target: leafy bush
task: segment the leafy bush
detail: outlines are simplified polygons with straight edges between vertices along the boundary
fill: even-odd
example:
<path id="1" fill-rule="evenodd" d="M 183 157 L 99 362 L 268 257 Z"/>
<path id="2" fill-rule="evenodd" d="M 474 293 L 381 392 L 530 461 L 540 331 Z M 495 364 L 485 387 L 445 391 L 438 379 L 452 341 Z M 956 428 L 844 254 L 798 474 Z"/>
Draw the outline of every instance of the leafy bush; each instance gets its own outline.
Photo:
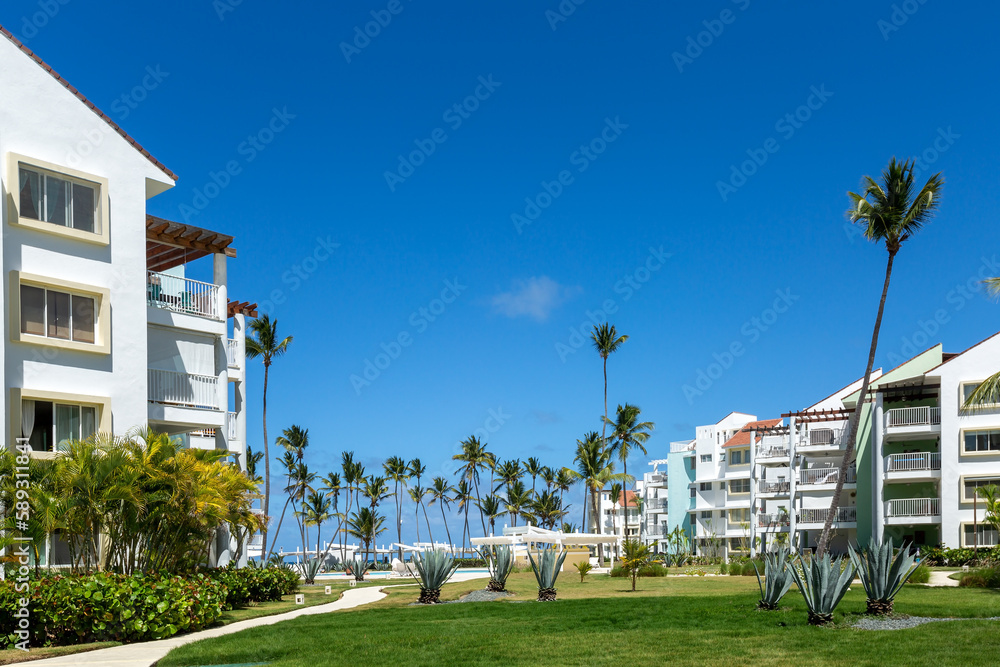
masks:
<path id="1" fill-rule="evenodd" d="M 668 575 L 669 570 L 661 564 L 657 562 L 653 562 L 639 569 L 638 574 L 639 577 L 664 577 Z M 619 564 L 615 564 L 610 573 L 611 577 L 631 577 L 630 572 Z"/>
<path id="2" fill-rule="evenodd" d="M 454 561 L 458 568 L 483 568 L 487 567 L 487 563 L 485 559 L 481 558 L 455 558 Z"/>
<path id="3" fill-rule="evenodd" d="M 930 566 L 953 566 L 976 565 L 980 563 L 1000 563 L 1000 546 L 991 548 L 982 547 L 977 549 L 967 548 L 950 549 L 942 547 L 920 547 L 920 555 L 923 563 Z"/>
<path id="4" fill-rule="evenodd" d="M 913 571 L 909 578 L 908 583 L 921 584 L 925 584 L 929 583 L 931 571 L 928 565 L 920 564 Z"/>
<path id="5" fill-rule="evenodd" d="M 226 596 L 226 586 L 214 578 L 200 574 L 184 577 L 164 575 L 153 576 L 98 573 L 85 576 L 64 576 L 42 577 L 32 585 L 28 594 L 30 621 L 26 630 L 18 630 L 18 600 L 25 594 L 16 592 L 12 581 L 0 581 L 0 648 L 8 648 L 27 638 L 30 646 L 65 645 L 105 641 L 134 642 L 166 638 L 181 632 L 196 631 L 215 623 L 221 615 Z"/>
<path id="6" fill-rule="evenodd" d="M 720 575 L 724 575 L 728 574 L 728 566 L 726 562 L 724 562 L 720 564 L 719 573 Z"/>
<path id="7" fill-rule="evenodd" d="M 281 600 L 283 596 L 293 593 L 299 588 L 299 574 L 284 566 L 252 567 L 239 568 L 231 564 L 227 566 L 207 571 L 208 576 L 226 587 L 224 610 L 230 610 L 264 602 Z"/>
<path id="8" fill-rule="evenodd" d="M 990 588 L 1000 588 L 1000 565 L 995 565 L 991 567 L 977 569 L 964 574 L 959 583 L 960 587 Z"/>

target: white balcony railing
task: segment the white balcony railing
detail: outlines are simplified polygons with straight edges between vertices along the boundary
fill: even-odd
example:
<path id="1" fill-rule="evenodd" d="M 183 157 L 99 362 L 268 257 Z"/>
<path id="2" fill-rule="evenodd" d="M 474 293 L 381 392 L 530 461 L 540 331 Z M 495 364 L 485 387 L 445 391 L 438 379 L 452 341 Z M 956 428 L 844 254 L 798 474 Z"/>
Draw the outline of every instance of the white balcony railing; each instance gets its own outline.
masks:
<path id="1" fill-rule="evenodd" d="M 238 440 L 237 435 L 237 412 L 228 412 L 227 424 L 228 424 L 228 441 L 234 441 Z"/>
<path id="2" fill-rule="evenodd" d="M 219 409 L 218 402 L 218 378 L 214 376 L 181 373 L 162 370 L 148 369 L 148 399 L 152 402 L 200 408 Z"/>
<path id="3" fill-rule="evenodd" d="M 819 428 L 821 429 L 813 429 L 804 435 L 800 441 L 799 447 L 804 449 L 815 448 L 844 448 L 846 444 L 846 434 L 845 429 Z"/>
<path id="4" fill-rule="evenodd" d="M 940 425 L 941 412 L 939 407 L 922 406 L 924 407 L 893 408 L 887 411 L 885 418 L 887 428 L 911 426 L 932 425 Z"/>
<path id="5" fill-rule="evenodd" d="M 788 493 L 790 490 L 790 482 L 783 480 L 776 481 L 760 480 L 758 487 L 759 494 L 765 494 Z"/>
<path id="6" fill-rule="evenodd" d="M 226 338 L 226 351 L 228 367 L 231 368 L 238 368 L 238 341 L 235 339 Z"/>
<path id="7" fill-rule="evenodd" d="M 647 500 L 645 504 L 645 509 L 648 511 L 653 511 L 662 510 L 667 508 L 667 498 L 653 498 Z"/>
<path id="8" fill-rule="evenodd" d="M 931 470 L 941 470 L 941 457 L 939 452 L 917 452 L 912 453 L 891 454 L 886 457 L 886 472 L 922 471 Z"/>
<path id="9" fill-rule="evenodd" d="M 829 508 L 823 508 L 819 509 L 803 509 L 799 511 L 798 522 L 803 523 L 825 523 L 829 513 Z M 857 522 L 857 508 L 853 506 L 851 507 L 842 507 L 838 508 L 834 521 L 840 523 Z"/>
<path id="10" fill-rule="evenodd" d="M 840 472 L 838 468 L 813 468 L 801 470 L 799 482 L 802 485 L 837 484 Z M 856 483 L 856 469 L 852 467 L 848 469 L 847 476 L 844 483 Z"/>
<path id="11" fill-rule="evenodd" d="M 189 279 L 167 274 L 147 271 L 147 300 L 149 305 L 174 311 L 207 317 L 217 320 L 225 320 L 225 312 L 220 312 L 219 293 L 219 285 Z"/>
<path id="12" fill-rule="evenodd" d="M 786 526 L 790 525 L 790 518 L 788 514 L 782 513 L 776 513 L 766 514 L 762 513 L 758 515 L 758 527 L 781 526 Z"/>
<path id="13" fill-rule="evenodd" d="M 940 498 L 916 498 L 914 499 L 903 499 L 889 500 L 886 505 L 885 510 L 886 517 L 919 517 L 936 516 L 940 515 Z"/>
<path id="14" fill-rule="evenodd" d="M 756 459 L 767 459 L 774 458 L 787 459 L 789 455 L 789 449 L 786 447 L 769 447 L 765 448 L 762 448 L 756 452 Z"/>

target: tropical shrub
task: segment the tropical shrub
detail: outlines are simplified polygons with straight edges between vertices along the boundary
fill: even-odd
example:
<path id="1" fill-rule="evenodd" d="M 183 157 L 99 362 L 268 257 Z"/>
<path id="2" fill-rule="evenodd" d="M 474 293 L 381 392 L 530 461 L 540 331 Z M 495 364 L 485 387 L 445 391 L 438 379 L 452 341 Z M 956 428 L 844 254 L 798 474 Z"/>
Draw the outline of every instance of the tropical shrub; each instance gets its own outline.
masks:
<path id="1" fill-rule="evenodd" d="M 510 546 L 498 546 L 490 547 L 483 551 L 484 558 L 490 573 L 490 579 L 485 589 L 495 592 L 502 592 L 506 590 L 506 582 L 513 570 L 514 566 L 514 560 L 513 553 Z"/>
<path id="2" fill-rule="evenodd" d="M 593 568 L 589 561 L 578 561 L 575 566 L 580 576 L 580 581 L 582 585 L 586 576 L 590 573 Z"/>
<path id="3" fill-rule="evenodd" d="M 479 568 L 488 567 L 487 560 L 486 558 L 454 558 L 456 565 L 460 568 Z"/>
<path id="4" fill-rule="evenodd" d="M 458 568 L 451 555 L 443 551 L 431 551 L 423 553 L 414 553 L 412 560 L 413 565 L 417 572 L 414 578 L 420 586 L 421 591 L 418 602 L 422 604 L 433 604 L 439 602 L 441 588 Z"/>
<path id="5" fill-rule="evenodd" d="M 774 551 L 764 554 L 763 560 L 764 564 L 764 578 L 763 583 L 755 562 L 750 561 L 757 579 L 761 597 L 758 604 L 758 608 L 764 610 L 776 610 L 781 599 L 788 591 L 793 579 L 790 569 L 790 550 L 786 547 L 779 547 Z"/>
<path id="6" fill-rule="evenodd" d="M 865 589 L 867 596 L 867 613 L 874 615 L 887 615 L 892 613 L 895 596 L 906 582 L 916 565 L 916 555 L 907 544 L 896 551 L 891 541 L 881 542 L 873 540 L 867 547 L 857 550 L 849 545 L 850 558 Z"/>
<path id="7" fill-rule="evenodd" d="M 650 550 L 649 545 L 634 539 L 625 540 L 623 551 L 622 565 L 631 578 L 632 591 L 636 591 L 636 580 L 639 575 L 639 571 L 646 567 L 653 567 L 651 560 L 652 555 Z"/>
<path id="8" fill-rule="evenodd" d="M 98 573 L 84 576 L 44 576 L 33 583 L 28 592 L 30 621 L 26 629 L 20 629 L 15 615 L 20 608 L 18 602 L 24 593 L 15 592 L 15 582 L 0 581 L 0 648 L 8 648 L 26 639 L 31 647 L 78 644 L 104 641 L 135 642 L 166 638 L 178 633 L 199 630 L 216 622 L 222 613 L 226 595 L 225 585 L 211 577 L 199 574 L 184 578 L 175 576 L 159 575 Z"/>
<path id="9" fill-rule="evenodd" d="M 913 584 L 929 584 L 931 571 L 929 567 L 921 563 L 912 572 L 907 582 Z"/>
<path id="10" fill-rule="evenodd" d="M 529 559 L 538 587 L 538 601 L 553 601 L 557 598 L 555 584 L 560 570 L 568 552 L 563 551 L 559 553 L 555 549 L 547 547 L 540 551 L 537 560 L 528 552 Z"/>
<path id="11" fill-rule="evenodd" d="M 831 559 L 829 552 L 821 558 L 813 558 L 806 562 L 799 559 L 795 562 L 789 563 L 788 567 L 806 603 L 808 610 L 808 622 L 813 625 L 824 625 L 832 621 L 833 612 L 846 593 L 854 577 L 854 567 L 849 558 Z"/>
<path id="12" fill-rule="evenodd" d="M 944 566 L 959 567 L 967 565 L 973 566 L 983 563 L 1000 563 L 1000 546 L 991 548 L 981 547 L 977 549 L 965 548 L 950 549 L 942 547 L 920 547 L 921 562 L 931 566 Z"/>
<path id="13" fill-rule="evenodd" d="M 280 601 L 284 595 L 295 593 L 299 585 L 299 575 L 287 566 L 276 567 L 272 566 L 264 567 L 251 566 L 239 568 L 232 564 L 225 567 L 205 571 L 208 577 L 225 586 L 224 611 L 271 601 Z"/>
<path id="14" fill-rule="evenodd" d="M 638 569 L 638 577 L 664 577 L 668 575 L 669 570 L 659 563 L 652 562 Z M 620 563 L 616 563 L 610 572 L 610 576 L 615 577 L 627 577 L 631 576 L 630 572 Z"/>
<path id="15" fill-rule="evenodd" d="M 1000 565 L 995 565 L 990 567 L 976 569 L 963 574 L 959 582 L 960 587 L 988 588 L 1000 589 Z"/>
<path id="16" fill-rule="evenodd" d="M 724 575 L 728 574 L 729 570 L 728 564 L 725 562 L 720 563 L 719 572 L 720 575 Z"/>

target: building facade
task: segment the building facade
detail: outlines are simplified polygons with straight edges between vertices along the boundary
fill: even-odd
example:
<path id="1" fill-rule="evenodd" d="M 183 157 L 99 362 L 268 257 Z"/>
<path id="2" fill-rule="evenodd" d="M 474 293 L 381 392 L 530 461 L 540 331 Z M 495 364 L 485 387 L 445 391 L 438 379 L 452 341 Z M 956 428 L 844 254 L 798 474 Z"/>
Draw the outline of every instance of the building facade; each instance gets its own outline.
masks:
<path id="1" fill-rule="evenodd" d="M 70 440 L 86 438 L 98 432 L 122 435 L 145 426 L 174 435 L 190 446 L 224 450 L 245 466 L 245 326 L 255 306 L 228 300 L 227 260 L 235 256 L 232 237 L 147 215 L 146 201 L 174 186 L 176 176 L 8 32 L 0 30 L 0 74 L 6 93 L 0 101 L 0 179 L 3 191 L 3 289 L 0 294 L 7 332 L 0 342 L 7 391 L 0 394 L 9 448 L 18 439 L 27 439 L 36 458 L 57 457 Z M 51 535 L 44 554 L 56 566 L 69 557 L 64 545 Z M 214 557 L 225 562 L 234 546 L 221 535 Z M 203 282 L 185 276 L 189 266 L 209 274 Z"/>

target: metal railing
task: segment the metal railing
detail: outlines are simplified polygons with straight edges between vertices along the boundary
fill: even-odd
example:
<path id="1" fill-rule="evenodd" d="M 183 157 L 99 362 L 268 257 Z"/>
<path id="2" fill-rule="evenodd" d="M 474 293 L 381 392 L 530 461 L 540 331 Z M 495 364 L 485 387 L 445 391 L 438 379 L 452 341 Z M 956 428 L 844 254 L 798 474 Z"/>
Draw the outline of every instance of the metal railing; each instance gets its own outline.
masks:
<path id="1" fill-rule="evenodd" d="M 839 468 L 814 468 L 810 469 L 805 469 L 800 472 L 799 484 L 804 485 L 837 484 L 839 477 Z M 856 483 L 856 469 L 852 467 L 848 469 L 845 483 Z"/>
<path id="2" fill-rule="evenodd" d="M 761 494 L 788 493 L 790 490 L 790 482 L 782 480 L 780 481 L 773 481 L 761 480 L 758 485 L 758 492 Z"/>
<path id="3" fill-rule="evenodd" d="M 886 411 L 885 419 L 887 428 L 895 427 L 929 425 L 940 425 L 941 412 L 940 407 L 921 406 L 923 407 L 894 408 Z"/>
<path id="4" fill-rule="evenodd" d="M 234 441 L 238 440 L 237 435 L 237 412 L 228 412 L 227 418 L 228 430 L 228 441 Z"/>
<path id="5" fill-rule="evenodd" d="M 937 516 L 941 514 L 939 498 L 916 498 L 912 499 L 901 499 L 889 500 L 886 505 L 885 510 L 886 517 L 916 517 Z"/>
<path id="6" fill-rule="evenodd" d="M 782 458 L 787 459 L 789 455 L 789 448 L 774 446 L 775 447 L 762 448 L 757 452 L 756 457 L 757 459 L 772 458 Z"/>
<path id="7" fill-rule="evenodd" d="M 148 369 L 148 400 L 153 402 L 191 407 L 218 409 L 218 378 L 214 376 L 192 374 L 153 369 Z"/>
<path id="8" fill-rule="evenodd" d="M 652 499 L 648 499 L 645 504 L 645 508 L 647 511 L 654 510 L 659 510 L 667 508 L 667 498 L 654 498 Z"/>
<path id="9" fill-rule="evenodd" d="M 825 523 L 829 513 L 829 508 L 823 508 L 819 509 L 803 509 L 799 511 L 798 518 L 798 523 Z M 838 507 L 834 521 L 837 522 L 857 522 L 857 506 L 851 507 Z"/>
<path id="10" fill-rule="evenodd" d="M 781 526 L 790 526 L 790 518 L 788 514 L 780 513 L 763 514 L 758 514 L 758 527 Z"/>
<path id="11" fill-rule="evenodd" d="M 801 439 L 799 446 L 801 448 L 843 448 L 846 444 L 845 429 L 822 428 L 809 430 Z"/>
<path id="12" fill-rule="evenodd" d="M 231 368 L 238 368 L 238 341 L 235 339 L 226 338 L 226 352 L 228 367 Z"/>
<path id="13" fill-rule="evenodd" d="M 941 457 L 939 452 L 914 452 L 910 453 L 891 454 L 886 457 L 886 472 L 914 471 L 937 470 L 941 470 Z"/>
<path id="14" fill-rule="evenodd" d="M 218 320 L 224 320 L 225 313 L 219 312 L 219 286 L 217 285 L 152 271 L 147 271 L 147 301 L 149 305 L 174 311 L 203 316 Z"/>

